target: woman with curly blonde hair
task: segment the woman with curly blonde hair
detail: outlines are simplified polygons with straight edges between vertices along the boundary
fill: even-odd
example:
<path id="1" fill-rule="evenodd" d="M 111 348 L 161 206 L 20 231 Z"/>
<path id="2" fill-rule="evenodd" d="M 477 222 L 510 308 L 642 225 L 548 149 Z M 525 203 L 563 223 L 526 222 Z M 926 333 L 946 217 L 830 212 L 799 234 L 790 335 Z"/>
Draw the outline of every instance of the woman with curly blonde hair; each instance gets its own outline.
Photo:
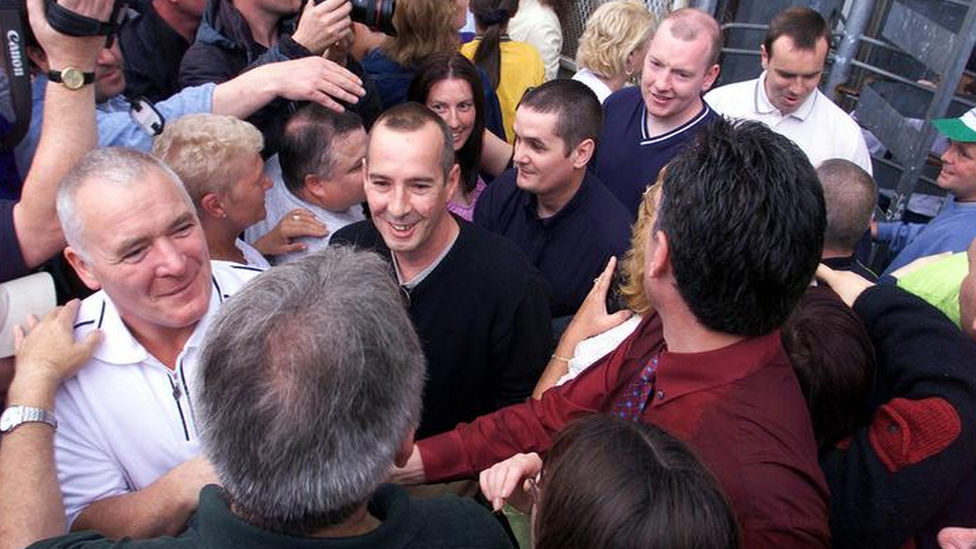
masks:
<path id="1" fill-rule="evenodd" d="M 578 71 L 572 78 L 583 82 L 595 92 L 602 103 L 611 93 L 620 89 L 632 78 L 639 75 L 647 45 L 656 28 L 657 20 L 640 0 L 616 0 L 603 4 L 592 13 L 579 40 L 576 62 Z"/>

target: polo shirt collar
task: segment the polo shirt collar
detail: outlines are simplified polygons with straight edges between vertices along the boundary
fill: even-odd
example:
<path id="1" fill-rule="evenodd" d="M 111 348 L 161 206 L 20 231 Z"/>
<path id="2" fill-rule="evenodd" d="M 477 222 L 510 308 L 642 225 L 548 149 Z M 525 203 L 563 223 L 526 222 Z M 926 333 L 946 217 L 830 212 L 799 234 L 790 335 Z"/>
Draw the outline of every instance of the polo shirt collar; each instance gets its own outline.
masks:
<path id="1" fill-rule="evenodd" d="M 673 353 L 665 350 L 660 353 L 656 374 L 657 378 L 656 384 L 657 390 L 663 390 L 667 400 L 654 400 L 654 405 L 662 404 L 680 396 L 696 392 L 705 391 L 734 382 L 751 374 L 754 370 L 772 362 L 776 356 L 785 354 L 780 341 L 779 329 L 759 337 L 749 338 L 719 349 L 700 353 Z"/>
<path id="2" fill-rule="evenodd" d="M 117 309 L 110 297 L 102 291 L 102 305 L 94 327 L 103 330 L 104 334 L 102 341 L 93 354 L 94 358 L 106 363 L 121 365 L 135 364 L 146 361 L 150 356 L 148 352 L 132 334 L 121 318 Z M 195 327 L 190 337 L 184 346 L 183 351 L 198 347 L 202 344 L 204 335 L 207 327 L 219 308 L 222 298 L 212 282 L 210 290 L 210 301 L 207 311 Z"/>
<path id="3" fill-rule="evenodd" d="M 780 112 L 769 100 L 768 96 L 765 89 L 765 83 L 768 72 L 764 70 L 756 82 L 754 105 L 755 111 L 759 114 L 775 114 L 785 117 L 793 117 L 802 121 L 809 117 L 813 110 L 819 94 L 817 89 L 814 89 L 807 98 L 794 112 L 784 116 Z"/>

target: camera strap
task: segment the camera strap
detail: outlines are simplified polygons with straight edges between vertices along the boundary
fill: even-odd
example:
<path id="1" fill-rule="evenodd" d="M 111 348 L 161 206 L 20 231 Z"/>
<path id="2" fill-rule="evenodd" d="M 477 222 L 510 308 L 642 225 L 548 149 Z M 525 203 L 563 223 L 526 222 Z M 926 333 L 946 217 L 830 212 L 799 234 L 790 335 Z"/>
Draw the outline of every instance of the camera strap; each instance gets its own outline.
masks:
<path id="1" fill-rule="evenodd" d="M 4 29 L 3 35 L 4 45 L 3 63 L 10 86 L 10 94 L 15 115 L 15 120 L 11 121 L 12 126 L 0 141 L 0 146 L 4 150 L 11 150 L 26 134 L 30 124 L 32 101 L 31 77 L 23 30 L 26 19 L 23 2 L 16 0 L 0 0 L 0 29 Z"/>

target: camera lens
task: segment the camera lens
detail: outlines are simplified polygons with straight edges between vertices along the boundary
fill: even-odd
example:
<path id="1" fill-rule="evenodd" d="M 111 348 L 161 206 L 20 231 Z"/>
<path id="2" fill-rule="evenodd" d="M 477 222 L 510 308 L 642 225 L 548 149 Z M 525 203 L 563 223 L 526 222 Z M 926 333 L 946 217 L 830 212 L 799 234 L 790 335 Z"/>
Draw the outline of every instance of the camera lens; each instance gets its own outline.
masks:
<path id="1" fill-rule="evenodd" d="M 391 36 L 396 36 L 396 30 L 393 24 L 392 18 L 395 10 L 396 0 L 351 0 L 352 8 L 351 16 L 352 20 L 363 24 L 372 29 L 380 31 Z"/>

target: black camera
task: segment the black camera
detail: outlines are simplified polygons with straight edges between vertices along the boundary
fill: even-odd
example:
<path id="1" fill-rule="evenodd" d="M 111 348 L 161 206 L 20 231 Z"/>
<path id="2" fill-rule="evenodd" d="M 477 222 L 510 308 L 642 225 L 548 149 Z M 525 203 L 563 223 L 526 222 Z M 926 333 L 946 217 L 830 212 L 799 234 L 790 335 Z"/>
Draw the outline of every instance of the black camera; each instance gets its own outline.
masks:
<path id="1" fill-rule="evenodd" d="M 374 30 L 378 30 L 390 36 L 396 36 L 397 32 L 393 24 L 393 17 L 397 0 L 350 0 L 352 5 L 351 17 L 353 21 L 361 23 Z"/>

